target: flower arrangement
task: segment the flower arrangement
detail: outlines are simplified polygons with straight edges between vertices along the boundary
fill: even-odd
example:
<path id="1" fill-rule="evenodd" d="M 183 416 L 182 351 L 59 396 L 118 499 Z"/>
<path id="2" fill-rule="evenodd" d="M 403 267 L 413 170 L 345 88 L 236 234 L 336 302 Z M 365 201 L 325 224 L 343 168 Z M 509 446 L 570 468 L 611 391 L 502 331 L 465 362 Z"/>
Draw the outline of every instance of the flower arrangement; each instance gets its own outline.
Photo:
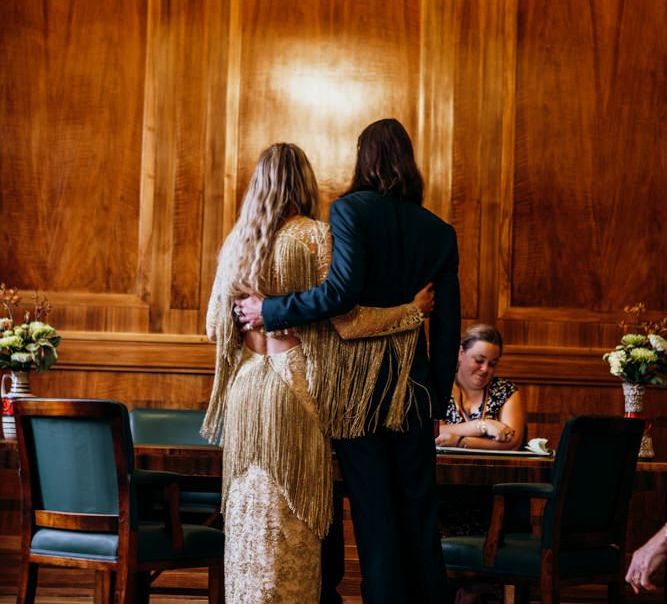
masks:
<path id="1" fill-rule="evenodd" d="M 625 312 L 633 318 L 631 322 L 623 321 L 619 324 L 626 332 L 622 337 L 619 345 L 612 351 L 604 354 L 603 358 L 609 365 L 611 374 L 621 378 L 628 384 L 644 384 L 663 385 L 667 384 L 667 341 L 665 337 L 667 333 L 667 316 L 659 321 L 641 321 L 641 314 L 647 310 L 643 302 L 623 308 Z M 634 333 L 627 333 L 631 328 Z"/>
<path id="2" fill-rule="evenodd" d="M 48 369 L 58 360 L 56 349 L 61 339 L 54 328 L 45 321 L 51 307 L 46 298 L 34 293 L 32 299 L 33 304 L 32 315 L 30 310 L 25 310 L 19 320 L 15 318 L 20 312 L 21 299 L 16 288 L 7 288 L 4 283 L 0 283 L 0 304 L 4 309 L 7 316 L 0 318 L 0 369 L 9 369 L 13 371 L 27 371 L 34 369 L 41 372 Z"/>

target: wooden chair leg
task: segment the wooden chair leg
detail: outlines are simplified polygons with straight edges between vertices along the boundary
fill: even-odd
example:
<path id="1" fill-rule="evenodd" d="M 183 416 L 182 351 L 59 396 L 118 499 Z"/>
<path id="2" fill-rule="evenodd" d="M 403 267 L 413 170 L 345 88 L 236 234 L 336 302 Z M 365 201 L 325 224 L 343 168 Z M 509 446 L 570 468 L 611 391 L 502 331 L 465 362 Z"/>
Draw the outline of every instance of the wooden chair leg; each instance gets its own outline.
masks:
<path id="1" fill-rule="evenodd" d="M 208 573 L 208 598 L 209 604 L 224 604 L 225 599 L 224 596 L 224 567 L 222 562 L 209 566 Z"/>
<path id="2" fill-rule="evenodd" d="M 137 604 L 149 604 L 151 576 L 149 572 L 142 572 L 140 573 L 135 573 L 133 582 L 134 590 L 133 589 L 134 597 L 134 602 Z"/>
<path id="3" fill-rule="evenodd" d="M 619 581 L 614 581 L 608 584 L 608 602 L 611 604 L 624 604 L 626 601 L 625 588 L 623 580 Z"/>
<path id="4" fill-rule="evenodd" d="M 30 563 L 27 558 L 22 561 L 19 570 L 19 579 L 17 599 L 17 604 L 33 604 L 35 599 L 38 575 L 38 564 Z"/>
<path id="5" fill-rule="evenodd" d="M 542 581 L 540 586 L 541 596 L 541 600 L 543 604 L 560 604 L 560 598 L 559 589 L 558 585 L 551 581 L 547 582 Z"/>
<path id="6" fill-rule="evenodd" d="M 94 600 L 95 604 L 112 604 L 114 591 L 114 585 L 115 573 L 111 571 L 104 571 L 100 570 L 95 572 L 95 591 Z"/>
<path id="7" fill-rule="evenodd" d="M 126 565 L 120 565 L 116 573 L 114 591 L 114 604 L 134 604 L 134 591 L 133 578 Z"/>
<path id="8" fill-rule="evenodd" d="M 541 559 L 540 576 L 540 591 L 543 604 L 559 604 L 560 602 L 558 575 L 558 567 L 555 568 L 553 551 L 550 549 L 545 549 L 542 553 Z"/>
<path id="9" fill-rule="evenodd" d="M 512 585 L 502 585 L 503 594 L 502 598 L 503 604 L 516 604 L 516 586 Z"/>

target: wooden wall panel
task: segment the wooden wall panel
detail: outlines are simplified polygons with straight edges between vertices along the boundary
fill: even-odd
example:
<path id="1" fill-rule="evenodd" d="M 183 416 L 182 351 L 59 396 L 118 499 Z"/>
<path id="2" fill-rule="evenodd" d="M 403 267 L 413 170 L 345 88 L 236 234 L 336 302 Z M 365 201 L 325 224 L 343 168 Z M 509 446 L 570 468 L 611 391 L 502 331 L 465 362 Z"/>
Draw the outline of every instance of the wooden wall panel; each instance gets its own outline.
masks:
<path id="1" fill-rule="evenodd" d="M 667 205 L 652 200 L 663 197 L 667 184 L 664 144 L 665 134 L 667 41 L 663 33 L 667 18 L 667 5 L 659 0 L 627 4 L 621 0 L 598 0 L 583 5 L 577 0 L 525 0 L 518 12 L 514 184 L 511 305 L 544 308 L 560 307 L 603 312 L 616 311 L 637 300 L 645 300 L 653 309 L 667 309 L 667 292 L 664 287 L 665 264 L 664 235 Z"/>
<path id="2" fill-rule="evenodd" d="M 2 279 L 23 288 L 38 287 L 43 290 L 125 294 L 133 291 L 137 260 L 137 219 L 139 211 L 139 186 L 146 16 L 142 4 L 129 0 L 96 3 L 83 0 L 54 0 L 47 2 L 0 2 L 0 130 L 4 134 L 0 163 L 0 209 L 3 224 L 0 241 L 3 250 Z"/>
<path id="3" fill-rule="evenodd" d="M 456 25 L 455 96 L 454 109 L 451 218 L 459 236 L 460 263 L 460 278 L 462 294 L 462 317 L 493 321 L 495 309 L 493 305 L 498 238 L 497 212 L 500 195 L 500 183 L 503 95 L 503 71 L 506 67 L 503 46 L 505 21 L 503 16 L 511 3 L 494 1 L 469 2 L 460 0 L 456 5 L 455 21 Z"/>
<path id="4" fill-rule="evenodd" d="M 36 395 L 45 396 L 96 398 L 117 400 L 127 405 L 129 409 L 137 407 L 159 407 L 193 409 L 202 409 L 207 406 L 213 381 L 211 370 L 199 374 L 140 368 L 134 371 L 121 370 L 117 371 L 86 367 L 70 370 L 66 366 L 41 374 L 31 376 L 31 388 Z"/>
<path id="5" fill-rule="evenodd" d="M 382 1 L 329 0 L 317 3 L 304 0 L 287 4 L 270 0 L 249 0 L 242 3 L 241 22 L 242 51 L 241 55 L 238 145 L 238 197 L 240 201 L 259 153 L 271 143 L 279 141 L 293 142 L 301 146 L 311 160 L 321 188 L 323 201 L 322 216 L 328 216 L 327 204 L 341 193 L 349 181 L 354 164 L 357 136 L 368 123 L 384 117 L 398 117 L 413 135 L 417 132 L 417 113 L 419 93 L 419 2 L 398 0 Z"/>
<path id="6" fill-rule="evenodd" d="M 209 156 L 224 145 L 225 89 L 220 84 L 220 58 L 227 54 L 227 13 L 218 4 L 202 1 L 183 4 L 155 0 L 150 3 L 147 43 L 147 65 L 141 212 L 138 228 L 140 235 L 140 264 L 137 285 L 142 298 L 150 304 L 150 330 L 154 332 L 181 333 L 196 333 L 201 325 L 201 313 L 207 293 L 201 290 L 203 268 L 210 272 L 210 263 L 204 259 L 215 254 L 215 247 L 223 237 L 219 210 L 208 207 L 212 203 L 223 205 L 219 195 L 220 183 L 225 174 L 211 172 Z M 216 219 L 205 231 L 203 223 L 205 216 Z M 211 195 L 204 193 L 210 183 Z"/>

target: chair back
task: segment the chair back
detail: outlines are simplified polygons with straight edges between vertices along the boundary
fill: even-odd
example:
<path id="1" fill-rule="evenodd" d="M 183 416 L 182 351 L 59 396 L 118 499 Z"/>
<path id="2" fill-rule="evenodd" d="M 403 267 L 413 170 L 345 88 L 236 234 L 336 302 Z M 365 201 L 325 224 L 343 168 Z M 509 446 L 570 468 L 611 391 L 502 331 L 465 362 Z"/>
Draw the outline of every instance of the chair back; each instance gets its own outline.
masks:
<path id="1" fill-rule="evenodd" d="M 553 475 L 554 498 L 546 504 L 543 522 L 543 547 L 560 549 L 587 547 L 601 547 L 614 543 L 622 548 L 624 544 L 628 508 L 644 424 L 643 420 L 614 417 L 579 416 L 568 421 L 563 430 L 554 462 Z"/>
<path id="2" fill-rule="evenodd" d="M 130 412 L 130 422 L 134 444 L 160 444 L 181 445 L 212 446 L 200 435 L 200 430 L 204 417 L 204 410 L 136 408 Z"/>
<path id="3" fill-rule="evenodd" d="M 36 525 L 54 528 L 82 529 L 81 524 L 74 522 L 73 514 L 87 515 L 91 523 L 87 530 L 103 530 L 117 526 L 117 522 L 105 522 L 104 515 L 119 516 L 121 507 L 128 508 L 129 476 L 133 469 L 133 457 L 127 410 L 122 404 L 116 402 L 84 399 L 60 399 L 32 398 L 15 402 L 15 412 L 20 462 L 22 501 L 25 519 L 30 518 L 30 525 L 37 517 Z"/>

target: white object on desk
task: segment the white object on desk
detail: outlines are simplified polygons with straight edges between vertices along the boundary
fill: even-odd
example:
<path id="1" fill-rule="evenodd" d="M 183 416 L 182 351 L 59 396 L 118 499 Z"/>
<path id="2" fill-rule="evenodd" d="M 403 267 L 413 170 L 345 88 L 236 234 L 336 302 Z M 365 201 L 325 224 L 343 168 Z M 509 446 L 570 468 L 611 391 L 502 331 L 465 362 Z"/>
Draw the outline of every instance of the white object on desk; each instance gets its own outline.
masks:
<path id="1" fill-rule="evenodd" d="M 554 452 L 546 446 L 548 440 L 545 438 L 532 438 L 527 444 L 525 448 L 529 451 L 539 455 L 550 455 Z"/>

